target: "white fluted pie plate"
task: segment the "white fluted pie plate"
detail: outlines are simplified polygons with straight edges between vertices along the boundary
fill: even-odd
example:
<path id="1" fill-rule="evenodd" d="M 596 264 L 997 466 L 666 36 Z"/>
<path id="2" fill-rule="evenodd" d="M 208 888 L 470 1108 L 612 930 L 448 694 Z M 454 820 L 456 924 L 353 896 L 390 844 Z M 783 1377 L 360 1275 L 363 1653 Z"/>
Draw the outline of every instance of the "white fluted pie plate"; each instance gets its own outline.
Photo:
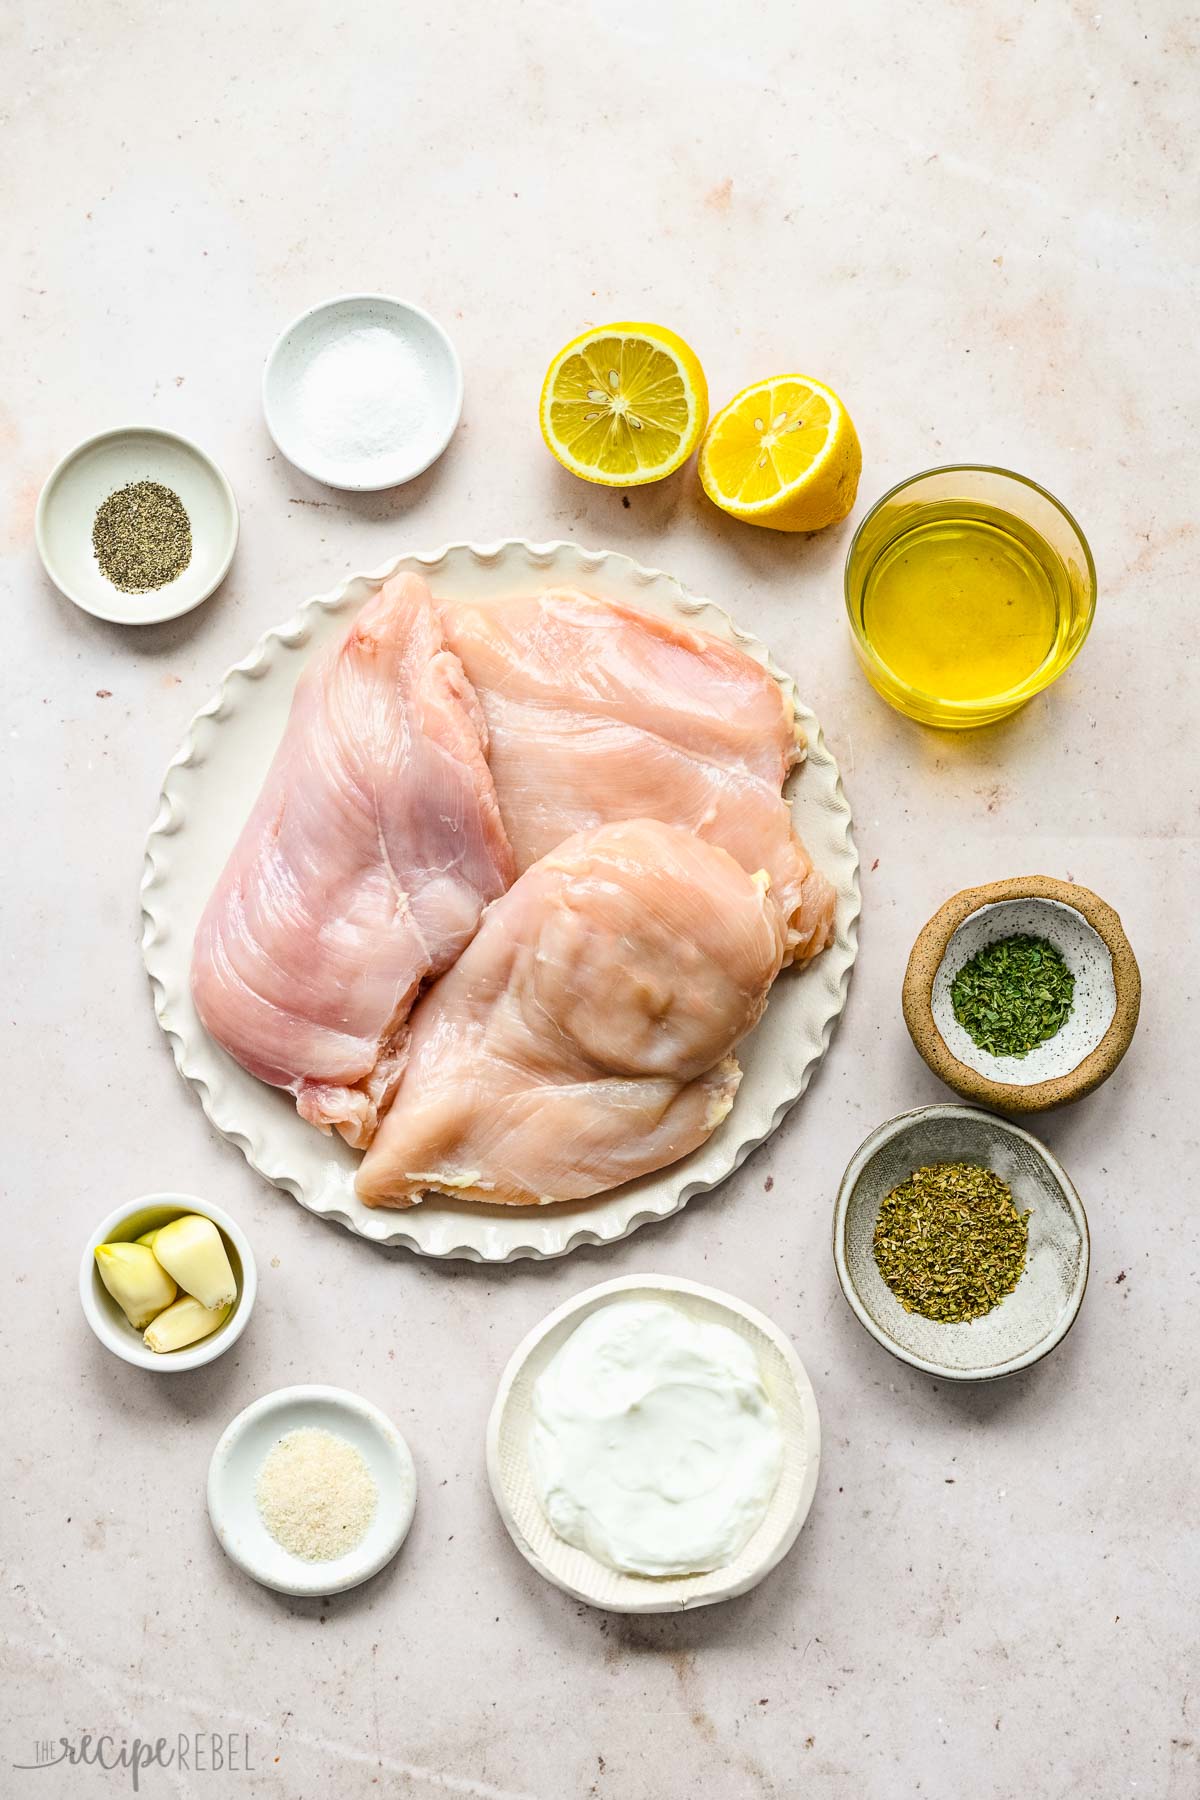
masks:
<path id="1" fill-rule="evenodd" d="M 201 912 L 253 804 L 283 732 L 297 676 L 309 656 L 341 631 L 383 580 L 400 568 L 418 572 L 445 598 L 480 598 L 571 584 L 658 615 L 680 619 L 736 644 L 765 666 L 794 699 L 794 687 L 759 642 L 713 603 L 690 596 L 675 579 L 616 553 L 586 551 L 573 544 L 509 540 L 491 545 L 454 544 L 435 552 L 407 554 L 305 603 L 288 622 L 266 633 L 249 655 L 228 672 L 212 700 L 197 714 L 165 775 L 159 809 L 149 836 L 142 887 L 143 951 L 158 1016 L 181 1072 L 195 1089 L 209 1118 L 259 1172 L 309 1208 L 372 1241 L 435 1256 L 497 1262 L 562 1255 L 579 1245 L 613 1242 L 650 1220 L 665 1218 L 722 1181 L 771 1133 L 808 1084 L 842 1009 L 856 950 L 859 905 L 858 860 L 839 772 L 810 709 L 796 699 L 796 715 L 808 738 L 808 757 L 792 775 L 787 794 L 797 829 L 816 864 L 837 888 L 836 941 L 811 967 L 779 977 L 762 1021 L 737 1052 L 745 1074 L 731 1114 L 707 1143 L 675 1165 L 588 1201 L 525 1209 L 479 1206 L 435 1196 L 408 1210 L 369 1210 L 352 1190 L 359 1156 L 336 1137 L 325 1137 L 298 1117 L 291 1097 L 254 1079 L 207 1036 L 192 1005 L 188 976 L 192 942 Z"/>

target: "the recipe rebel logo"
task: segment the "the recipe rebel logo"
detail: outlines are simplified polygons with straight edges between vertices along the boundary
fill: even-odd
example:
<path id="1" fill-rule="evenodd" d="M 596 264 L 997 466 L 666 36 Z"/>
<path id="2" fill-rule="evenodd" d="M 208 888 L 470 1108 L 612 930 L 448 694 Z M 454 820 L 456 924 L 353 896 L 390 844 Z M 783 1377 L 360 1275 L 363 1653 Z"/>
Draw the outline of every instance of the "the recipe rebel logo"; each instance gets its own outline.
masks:
<path id="1" fill-rule="evenodd" d="M 128 1771 L 132 1792 L 140 1793 L 143 1774 L 153 1770 L 227 1776 L 256 1771 L 249 1734 L 204 1732 L 184 1733 L 151 1739 L 118 1737 L 112 1734 L 84 1730 L 72 1738 L 64 1735 L 36 1740 L 31 1760 L 12 1762 L 12 1769 L 32 1772 L 63 1766 Z"/>

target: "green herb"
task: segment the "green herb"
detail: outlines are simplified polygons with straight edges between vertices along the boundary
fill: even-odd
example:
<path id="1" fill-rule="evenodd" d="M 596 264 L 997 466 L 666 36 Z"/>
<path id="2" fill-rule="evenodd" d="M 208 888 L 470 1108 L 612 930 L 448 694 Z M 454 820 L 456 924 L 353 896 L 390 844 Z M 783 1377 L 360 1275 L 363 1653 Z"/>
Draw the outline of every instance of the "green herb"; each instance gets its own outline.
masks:
<path id="1" fill-rule="evenodd" d="M 938 1163 L 921 1168 L 883 1198 L 876 1221 L 873 1244 L 875 1259 L 883 1279 L 906 1310 L 940 1322 L 965 1322 L 985 1315 L 1016 1286 L 1024 1268 L 1030 1212 L 1018 1213 L 1009 1187 L 990 1170 L 968 1163 Z"/>
<path id="2" fill-rule="evenodd" d="M 176 492 L 159 483 L 143 479 L 111 493 L 98 508 L 93 525 L 92 543 L 102 574 L 123 592 L 142 592 L 163 587 L 188 568 L 192 553 L 190 517 Z"/>
<path id="3" fill-rule="evenodd" d="M 959 969 L 950 986 L 954 1015 L 978 1047 L 998 1057 L 1022 1057 L 1039 1044 L 1055 1036 L 1069 1016 L 1073 1004 L 1074 977 L 1057 948 L 1043 938 L 1018 934 L 985 946 Z"/>

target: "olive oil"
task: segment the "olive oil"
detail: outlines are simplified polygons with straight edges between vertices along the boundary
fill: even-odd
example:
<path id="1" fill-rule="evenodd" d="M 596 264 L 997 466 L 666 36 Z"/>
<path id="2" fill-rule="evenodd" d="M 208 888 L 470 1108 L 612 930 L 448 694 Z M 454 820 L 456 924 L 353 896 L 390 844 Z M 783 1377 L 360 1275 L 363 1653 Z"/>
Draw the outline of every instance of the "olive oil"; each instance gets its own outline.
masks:
<path id="1" fill-rule="evenodd" d="M 876 654 L 900 683 L 949 703 L 996 699 L 1020 687 L 1056 656 L 1070 623 L 1072 597 L 1068 571 L 1045 539 L 1017 516 L 987 505 L 951 499 L 918 508 L 896 520 L 899 529 L 879 550 L 865 578 L 861 600 L 862 631 Z"/>
<path id="2" fill-rule="evenodd" d="M 1051 494 L 1028 479 L 1001 468 L 960 464 L 924 471 L 888 491 L 862 520 L 851 545 L 845 571 L 845 597 L 855 651 L 870 682 L 891 706 L 922 723 L 952 730 L 990 724 L 1015 711 L 1067 669 L 1088 635 L 1096 604 L 1096 573 L 1090 550 L 1075 520 Z"/>

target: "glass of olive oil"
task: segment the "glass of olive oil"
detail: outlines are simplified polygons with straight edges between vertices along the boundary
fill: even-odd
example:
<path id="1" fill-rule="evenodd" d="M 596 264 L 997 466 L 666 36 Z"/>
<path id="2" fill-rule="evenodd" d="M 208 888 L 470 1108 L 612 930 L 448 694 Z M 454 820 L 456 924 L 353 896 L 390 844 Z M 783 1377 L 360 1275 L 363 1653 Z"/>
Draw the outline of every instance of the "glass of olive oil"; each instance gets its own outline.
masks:
<path id="1" fill-rule="evenodd" d="M 1096 574 L 1090 550 L 1075 520 L 1055 498 L 1030 480 L 999 468 L 954 465 L 917 475 L 888 492 L 863 520 L 850 547 L 845 574 L 846 601 L 857 654 L 870 681 L 889 703 L 916 720 L 939 727 L 960 728 L 990 723 L 1009 714 L 1056 679 L 1072 661 L 1086 639 L 1096 604 Z"/>

